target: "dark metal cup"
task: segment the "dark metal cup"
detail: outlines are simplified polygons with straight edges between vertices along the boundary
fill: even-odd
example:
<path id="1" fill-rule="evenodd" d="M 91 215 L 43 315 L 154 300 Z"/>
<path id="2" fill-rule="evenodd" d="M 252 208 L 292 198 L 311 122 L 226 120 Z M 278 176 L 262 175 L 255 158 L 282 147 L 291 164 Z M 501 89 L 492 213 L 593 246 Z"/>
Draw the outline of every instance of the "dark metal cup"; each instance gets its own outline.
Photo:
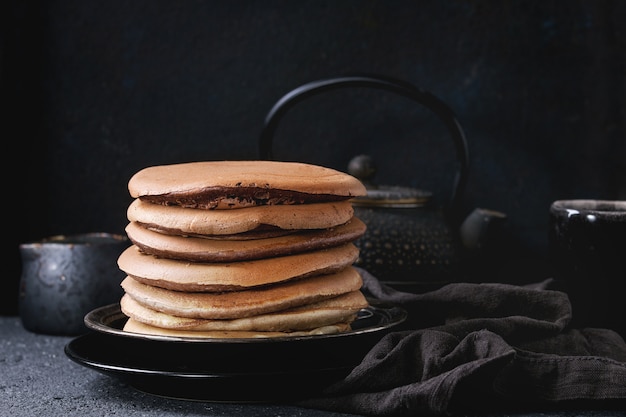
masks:
<path id="1" fill-rule="evenodd" d="M 626 281 L 626 201 L 588 200 L 561 200 L 553 202 L 550 207 L 550 219 L 549 244 L 551 261 L 556 285 L 568 293 L 572 306 L 572 325 L 576 327 L 596 327 L 613 329 L 626 338 L 626 293 L 623 288 Z"/>
<path id="2" fill-rule="evenodd" d="M 119 301 L 124 292 L 119 285 L 126 275 L 117 267 L 117 259 L 124 249 L 130 245 L 126 236 L 104 233 L 88 233 L 66 236 L 60 235 L 47 238 L 34 242 L 21 244 L 22 269 L 19 294 L 19 313 L 24 327 L 32 332 L 59 335 L 75 335 L 85 332 L 84 316 L 94 308 Z"/>

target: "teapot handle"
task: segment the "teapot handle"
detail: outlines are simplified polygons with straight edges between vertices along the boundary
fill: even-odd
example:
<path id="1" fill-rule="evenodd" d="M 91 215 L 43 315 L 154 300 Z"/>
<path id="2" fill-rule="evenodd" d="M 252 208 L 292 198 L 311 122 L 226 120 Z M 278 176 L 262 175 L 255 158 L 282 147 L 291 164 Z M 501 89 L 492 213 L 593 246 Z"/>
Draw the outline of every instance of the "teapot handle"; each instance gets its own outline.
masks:
<path id="1" fill-rule="evenodd" d="M 367 87 L 388 90 L 411 99 L 427 107 L 438 116 L 450 132 L 456 151 L 456 157 L 459 167 L 454 180 L 450 204 L 453 208 L 452 213 L 456 212 L 460 206 L 460 200 L 466 185 L 469 172 L 469 160 L 467 143 L 465 135 L 452 110 L 442 101 L 430 93 L 407 82 L 377 75 L 349 75 L 312 81 L 298 87 L 289 92 L 277 101 L 266 116 L 259 143 L 260 158 L 271 160 L 273 156 L 272 151 L 272 140 L 280 119 L 292 107 L 299 102 L 316 94 L 344 87 Z"/>

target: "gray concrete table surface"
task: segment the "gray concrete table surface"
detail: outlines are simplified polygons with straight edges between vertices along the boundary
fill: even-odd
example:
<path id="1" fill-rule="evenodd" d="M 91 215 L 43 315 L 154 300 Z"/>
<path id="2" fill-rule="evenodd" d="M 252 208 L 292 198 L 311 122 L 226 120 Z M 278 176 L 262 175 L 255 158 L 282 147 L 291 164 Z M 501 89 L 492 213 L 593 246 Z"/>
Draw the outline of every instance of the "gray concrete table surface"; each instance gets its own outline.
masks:
<path id="1" fill-rule="evenodd" d="M 338 417 L 350 415 L 277 404 L 215 403 L 178 400 L 143 393 L 117 379 L 76 364 L 65 355 L 64 348 L 72 337 L 40 335 L 25 330 L 18 317 L 0 317 L 0 417 L 38 416 L 42 417 L 55 416 L 123 416 L 127 417 L 144 416 L 243 416 L 247 417 L 266 416 Z M 582 413 L 569 411 L 549 413 L 515 414 L 515 417 L 571 417 L 575 416 L 594 417 L 626 417 L 626 412 L 612 411 L 586 411 Z"/>
<path id="2" fill-rule="evenodd" d="M 25 330 L 18 317 L 0 317 L 0 417 L 38 416 L 42 417 L 55 416 L 123 416 L 127 417 L 142 416 L 240 416 L 245 417 L 270 416 L 338 417 L 347 415 L 284 405 L 261 404 L 213 403 L 178 400 L 160 397 L 141 392 L 115 378 L 100 373 L 73 362 L 64 353 L 64 346 L 71 341 L 72 337 L 40 335 Z"/>

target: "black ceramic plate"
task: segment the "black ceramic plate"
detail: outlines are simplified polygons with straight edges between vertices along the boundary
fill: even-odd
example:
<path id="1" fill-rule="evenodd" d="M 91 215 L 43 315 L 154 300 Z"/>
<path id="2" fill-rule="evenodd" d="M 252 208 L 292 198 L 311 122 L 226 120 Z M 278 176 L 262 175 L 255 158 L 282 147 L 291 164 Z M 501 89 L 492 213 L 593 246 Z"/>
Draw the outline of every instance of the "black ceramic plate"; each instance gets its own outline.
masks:
<path id="1" fill-rule="evenodd" d="M 228 344 L 239 343 L 270 343 L 275 344 L 299 340 L 344 338 L 367 333 L 377 333 L 401 323 L 406 319 L 406 313 L 403 309 L 393 306 L 376 304 L 376 302 L 370 301 L 371 306 L 360 311 L 356 320 L 352 325 L 352 331 L 332 334 L 262 338 L 206 338 L 200 337 L 196 338 L 155 335 L 150 335 L 127 332 L 122 329 L 128 317 L 120 309 L 119 303 L 109 305 L 98 308 L 88 313 L 85 317 L 84 322 L 89 329 L 105 334 L 151 341 L 213 344 L 224 343 Z"/>
<path id="2" fill-rule="evenodd" d="M 225 339 L 185 338 L 141 335 L 122 331 L 126 317 L 120 310 L 118 303 L 94 310 L 85 317 L 85 324 L 94 331 L 74 339 L 64 347 L 66 355 L 76 363 L 123 380 L 138 390 L 157 395 L 182 399 L 208 401 L 247 402 L 286 401 L 314 395 L 326 387 L 344 377 L 354 368 L 381 337 L 405 321 L 407 312 L 394 306 L 372 306 L 362 310 L 351 331 L 339 334 L 273 338 Z"/>

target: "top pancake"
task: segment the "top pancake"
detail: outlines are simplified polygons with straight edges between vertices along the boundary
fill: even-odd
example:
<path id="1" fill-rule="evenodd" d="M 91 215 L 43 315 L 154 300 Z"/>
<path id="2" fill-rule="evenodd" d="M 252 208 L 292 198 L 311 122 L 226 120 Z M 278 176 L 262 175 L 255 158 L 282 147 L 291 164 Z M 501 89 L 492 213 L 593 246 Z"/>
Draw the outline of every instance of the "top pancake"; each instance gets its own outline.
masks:
<path id="1" fill-rule="evenodd" d="M 142 169 L 132 176 L 128 184 L 130 196 L 157 204 L 207 209 L 220 209 L 239 208 L 263 205 L 298 204 L 346 200 L 358 196 L 366 195 L 365 186 L 356 178 L 346 173 L 320 166 L 296 162 L 249 160 L 247 161 L 206 161 L 154 166 Z"/>

